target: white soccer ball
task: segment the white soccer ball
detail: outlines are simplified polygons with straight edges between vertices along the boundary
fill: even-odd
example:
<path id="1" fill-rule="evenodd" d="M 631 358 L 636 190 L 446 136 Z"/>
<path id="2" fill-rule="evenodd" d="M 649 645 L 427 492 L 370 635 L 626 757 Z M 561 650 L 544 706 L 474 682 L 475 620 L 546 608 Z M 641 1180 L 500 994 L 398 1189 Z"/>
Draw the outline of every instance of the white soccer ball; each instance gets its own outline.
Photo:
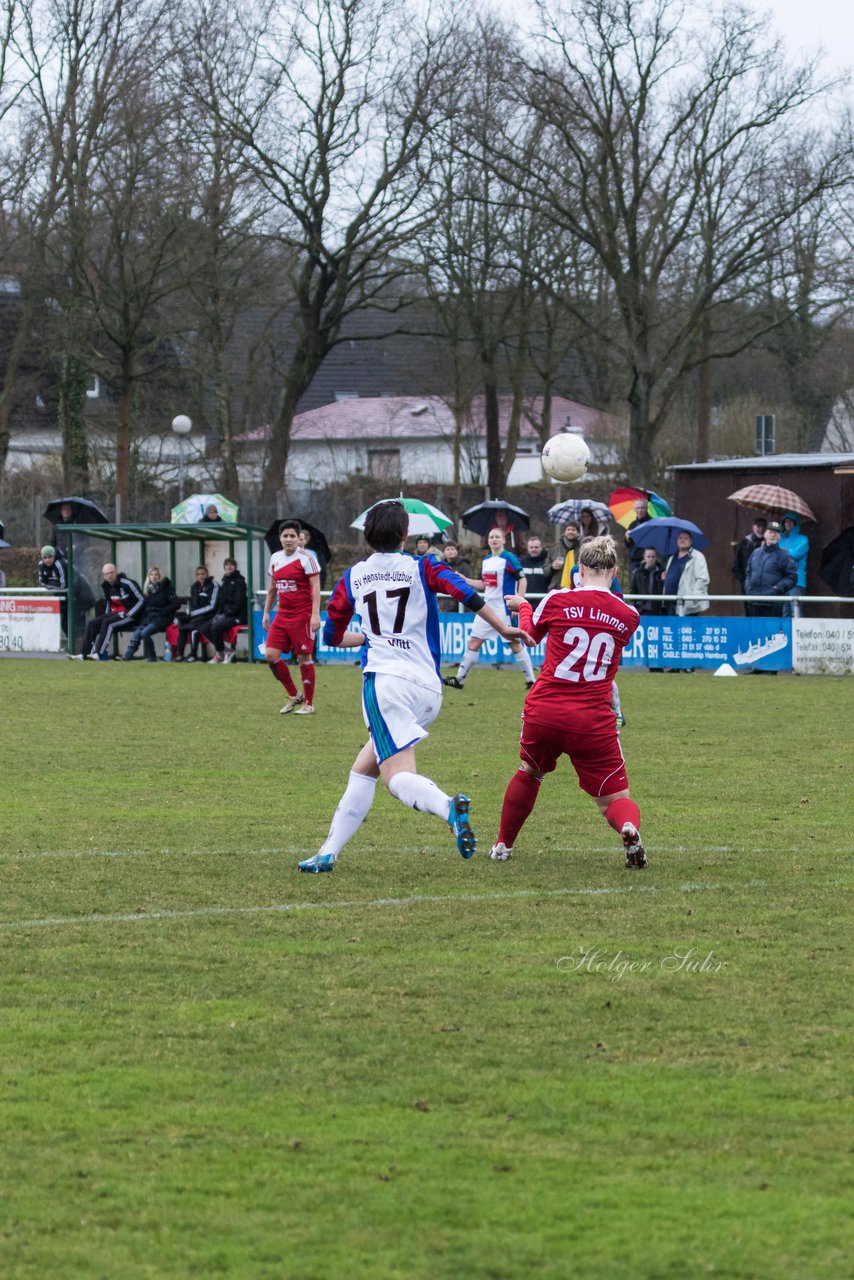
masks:
<path id="1" fill-rule="evenodd" d="M 550 438 L 543 447 L 541 458 L 543 468 L 547 475 L 557 481 L 566 483 L 579 480 L 587 474 L 590 463 L 590 454 L 588 446 L 580 435 L 572 433 L 561 433 Z"/>

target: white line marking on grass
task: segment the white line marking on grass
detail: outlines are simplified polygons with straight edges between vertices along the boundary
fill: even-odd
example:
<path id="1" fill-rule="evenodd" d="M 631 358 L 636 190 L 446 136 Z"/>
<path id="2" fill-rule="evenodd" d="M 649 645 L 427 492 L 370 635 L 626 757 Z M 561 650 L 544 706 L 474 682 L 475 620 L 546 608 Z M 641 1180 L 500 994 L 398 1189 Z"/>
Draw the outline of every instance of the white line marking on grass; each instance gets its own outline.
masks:
<path id="1" fill-rule="evenodd" d="M 398 898 L 339 900 L 328 902 L 307 901 L 243 907 L 235 906 L 216 906 L 193 909 L 113 914 L 92 914 L 73 917 L 60 917 L 0 922 L 0 932 L 7 931 L 80 925 L 130 923 L 232 916 L 274 914 L 312 910 L 348 910 L 360 907 L 403 907 L 412 905 L 450 903 L 469 903 L 558 897 L 620 895 L 639 893 L 695 892 L 716 891 L 730 886 L 694 884 L 676 886 L 630 885 L 622 887 L 610 886 L 591 888 L 530 889 L 482 894 L 416 895 Z M 751 887 L 765 887 L 766 881 L 752 882 Z"/>

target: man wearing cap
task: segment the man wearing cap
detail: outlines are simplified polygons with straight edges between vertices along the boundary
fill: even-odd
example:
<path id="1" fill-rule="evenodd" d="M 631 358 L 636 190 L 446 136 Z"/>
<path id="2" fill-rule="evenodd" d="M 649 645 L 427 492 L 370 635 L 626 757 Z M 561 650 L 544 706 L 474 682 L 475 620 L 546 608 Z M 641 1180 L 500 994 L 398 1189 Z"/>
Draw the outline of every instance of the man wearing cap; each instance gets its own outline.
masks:
<path id="1" fill-rule="evenodd" d="M 67 604 L 68 572 L 67 565 L 55 546 L 48 544 L 41 548 L 37 574 L 38 586 L 54 594 L 61 594 L 60 616 L 63 633 L 68 634 L 68 611 Z M 75 628 L 77 632 L 82 632 L 86 625 L 86 614 L 94 599 L 89 583 L 75 570 L 74 579 L 74 594 Z"/>
<path id="2" fill-rule="evenodd" d="M 215 503 L 209 503 L 205 508 L 204 514 L 200 523 L 219 523 L 223 522 Z"/>
<path id="3" fill-rule="evenodd" d="M 107 563 L 102 568 L 103 580 L 101 586 L 105 601 L 105 611 L 87 623 L 81 654 L 76 657 L 109 660 L 110 639 L 119 631 L 134 627 L 142 615 L 145 603 L 143 594 L 138 584 L 127 575 L 119 571 L 115 564 Z"/>
<path id="4" fill-rule="evenodd" d="M 791 555 L 779 546 L 782 529 L 780 521 L 772 520 L 766 526 L 763 543 L 750 555 L 747 565 L 745 592 L 747 596 L 781 596 L 780 604 L 768 602 L 746 604 L 747 616 L 783 616 L 783 598 L 797 583 L 797 567 Z"/>
<path id="5" fill-rule="evenodd" d="M 767 520 L 762 516 L 756 516 L 753 521 L 751 532 L 741 539 L 736 546 L 732 564 L 732 573 L 738 584 L 743 595 L 745 591 L 748 561 L 753 552 L 763 544 Z"/>

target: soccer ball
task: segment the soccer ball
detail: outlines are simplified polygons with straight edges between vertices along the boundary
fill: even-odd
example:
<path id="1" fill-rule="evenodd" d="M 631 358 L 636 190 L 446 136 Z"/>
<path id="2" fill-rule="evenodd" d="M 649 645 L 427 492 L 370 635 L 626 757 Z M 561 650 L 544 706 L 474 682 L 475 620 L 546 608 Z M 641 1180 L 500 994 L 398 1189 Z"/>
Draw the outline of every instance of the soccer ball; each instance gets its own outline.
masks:
<path id="1" fill-rule="evenodd" d="M 561 433 L 550 438 L 543 447 L 541 458 L 543 469 L 554 480 L 567 483 L 579 480 L 587 474 L 590 463 L 589 449 L 582 436 L 572 433 Z"/>

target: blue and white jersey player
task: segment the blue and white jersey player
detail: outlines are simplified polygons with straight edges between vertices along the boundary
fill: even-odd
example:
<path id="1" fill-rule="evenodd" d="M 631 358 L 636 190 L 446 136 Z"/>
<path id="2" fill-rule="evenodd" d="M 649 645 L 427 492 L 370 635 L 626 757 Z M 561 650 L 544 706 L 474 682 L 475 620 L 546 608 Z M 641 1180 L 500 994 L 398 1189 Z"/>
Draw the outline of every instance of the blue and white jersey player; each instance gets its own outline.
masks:
<path id="1" fill-rule="evenodd" d="M 504 599 L 506 595 L 518 595 L 524 597 L 526 593 L 526 581 L 522 564 L 513 553 L 504 550 L 504 534 L 497 526 L 488 533 L 489 554 L 483 560 L 480 579 L 466 579 L 470 584 L 482 589 L 487 604 L 501 616 L 510 619 Z M 445 679 L 444 685 L 462 690 L 468 672 L 477 664 L 479 651 L 484 641 L 495 634 L 495 630 L 480 614 L 472 624 L 467 648 L 456 674 Z M 518 641 L 509 641 L 516 662 L 523 671 L 527 689 L 531 688 L 535 679 L 530 656 L 525 647 Z"/>
<path id="2" fill-rule="evenodd" d="M 415 749 L 439 711 L 442 699 L 437 592 L 451 595 L 482 616 L 508 641 L 524 637 L 524 633 L 492 610 L 468 582 L 432 556 L 417 559 L 401 551 L 408 535 L 408 514 L 398 500 L 377 503 L 366 516 L 364 536 L 375 553 L 345 572 L 331 595 L 323 637 L 328 644 L 343 647 L 363 647 L 363 713 L 370 737 L 356 758 L 324 844 L 316 855 L 299 863 L 299 870 L 314 873 L 331 871 L 343 846 L 355 834 L 371 807 L 378 776 L 394 797 L 410 808 L 433 814 L 449 824 L 462 857 L 471 858 L 477 844 L 469 821 L 470 801 L 461 791 L 451 796 L 416 770 Z M 362 633 L 346 630 L 355 613 L 361 618 Z"/>

